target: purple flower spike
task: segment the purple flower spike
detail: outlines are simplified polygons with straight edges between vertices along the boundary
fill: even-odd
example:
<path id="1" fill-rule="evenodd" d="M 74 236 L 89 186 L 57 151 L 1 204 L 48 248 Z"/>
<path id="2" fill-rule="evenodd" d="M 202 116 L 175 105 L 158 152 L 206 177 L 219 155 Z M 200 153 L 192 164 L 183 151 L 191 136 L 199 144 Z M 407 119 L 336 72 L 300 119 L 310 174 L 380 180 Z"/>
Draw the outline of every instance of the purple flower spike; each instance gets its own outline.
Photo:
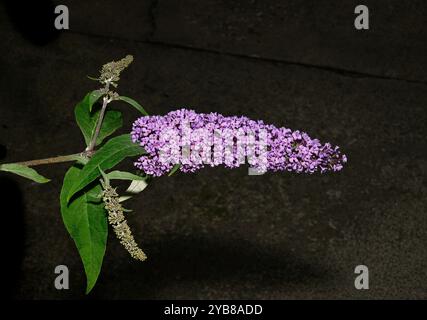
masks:
<path id="1" fill-rule="evenodd" d="M 136 167 L 153 176 L 161 176 L 169 172 L 175 164 L 181 163 L 180 171 L 185 172 L 193 172 L 208 165 L 213 167 L 222 164 L 226 167 L 231 168 L 237 167 L 247 161 L 250 167 L 261 173 L 268 171 L 290 171 L 300 173 L 308 173 L 332 171 L 339 171 L 347 161 L 346 156 L 339 151 L 339 147 L 334 147 L 329 143 L 321 144 L 319 140 L 310 138 L 305 132 L 291 130 L 283 127 L 279 128 L 241 116 L 233 116 L 227 117 L 217 113 L 199 114 L 192 110 L 180 109 L 169 113 L 164 116 L 147 116 L 139 118 L 134 122 L 131 134 L 133 142 L 138 143 L 149 153 L 143 156 L 135 163 Z"/>

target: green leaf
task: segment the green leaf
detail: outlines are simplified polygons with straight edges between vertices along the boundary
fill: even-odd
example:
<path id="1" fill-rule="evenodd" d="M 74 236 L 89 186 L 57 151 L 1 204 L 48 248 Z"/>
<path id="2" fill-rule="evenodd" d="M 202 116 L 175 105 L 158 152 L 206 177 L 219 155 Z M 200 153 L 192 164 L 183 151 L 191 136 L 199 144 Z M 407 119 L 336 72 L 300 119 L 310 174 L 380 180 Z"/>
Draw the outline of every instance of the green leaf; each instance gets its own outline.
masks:
<path id="1" fill-rule="evenodd" d="M 179 164 L 175 164 L 174 166 L 168 175 L 168 176 L 172 176 L 181 166 L 181 164 L 177 163 Z"/>
<path id="2" fill-rule="evenodd" d="M 103 95 L 97 91 L 93 91 L 86 96 L 75 108 L 75 115 L 76 121 L 82 131 L 86 144 L 89 145 L 95 131 L 100 112 L 100 109 L 95 112 L 91 112 L 93 104 Z M 106 110 L 100 131 L 96 141 L 96 145 L 99 145 L 105 138 L 113 133 L 122 126 L 122 115 L 120 111 L 110 110 Z"/>
<path id="3" fill-rule="evenodd" d="M 119 198 L 119 202 L 123 202 L 133 197 L 130 195 L 127 196 L 120 196 Z"/>
<path id="4" fill-rule="evenodd" d="M 119 171 L 114 171 L 110 172 L 106 175 L 109 179 L 114 180 L 145 180 L 146 178 L 133 174 L 129 172 Z"/>
<path id="5" fill-rule="evenodd" d="M 99 78 L 97 78 L 87 75 L 86 77 L 91 80 L 95 81 L 99 81 Z"/>
<path id="6" fill-rule="evenodd" d="M 139 103 L 131 98 L 124 96 L 119 96 L 118 99 L 128 103 L 129 104 L 138 110 L 138 111 L 147 116 L 149 115 Z"/>
<path id="7" fill-rule="evenodd" d="M 100 169 L 105 171 L 112 168 L 124 159 L 128 157 L 144 154 L 145 150 L 137 144 L 132 142 L 129 134 L 125 134 L 113 138 L 100 148 L 83 168 L 78 178 L 70 189 L 67 197 L 67 201 L 70 201 L 71 197 L 77 192 L 81 190 L 101 175 L 99 169 Z"/>
<path id="8" fill-rule="evenodd" d="M 110 180 L 104 171 L 98 166 L 98 170 L 100 171 L 102 178 L 104 182 L 107 186 L 110 186 Z"/>
<path id="9" fill-rule="evenodd" d="M 136 176 L 138 179 L 133 178 L 129 176 L 131 183 L 127 189 L 127 191 L 126 189 L 127 194 L 119 197 L 119 202 L 123 202 L 131 198 L 132 198 L 132 196 L 137 194 L 144 190 L 147 186 L 148 185 L 146 177 Z M 110 174 L 113 173 L 112 171 Z M 133 173 L 132 176 L 134 176 Z M 126 173 L 128 172 L 123 172 Z"/>
<path id="10" fill-rule="evenodd" d="M 127 192 L 132 194 L 136 194 L 139 193 L 144 190 L 147 186 L 148 185 L 146 181 L 139 181 L 133 180 L 130 185 L 126 191 Z"/>
<path id="11" fill-rule="evenodd" d="M 69 205 L 66 197 L 70 189 L 81 173 L 81 169 L 73 165 L 67 172 L 65 176 L 60 196 L 60 201 L 62 217 L 67 230 L 73 239 L 75 243 L 83 263 L 87 279 L 87 284 L 86 293 L 89 293 L 94 286 L 100 273 L 106 248 L 108 229 L 108 225 L 103 203 L 101 202 L 97 203 L 91 202 L 91 199 L 97 198 L 101 191 L 101 188 L 99 184 L 86 189 L 76 197 Z"/>
<path id="12" fill-rule="evenodd" d="M 88 106 L 89 111 L 92 111 L 93 106 L 104 94 L 105 93 L 101 90 L 95 90 L 93 91 L 88 93 L 85 97 L 82 102 L 87 106 Z"/>
<path id="13" fill-rule="evenodd" d="M 33 169 L 26 166 L 21 165 L 11 163 L 13 164 L 4 164 L 0 165 L 0 171 L 4 171 L 13 173 L 18 175 L 29 179 L 39 183 L 46 183 L 50 181 L 50 179 L 48 179 L 39 174 Z"/>
<path id="14" fill-rule="evenodd" d="M 107 110 L 104 117 L 99 134 L 97 138 L 95 146 L 101 144 L 104 139 L 112 134 L 123 125 L 122 114 L 120 111 L 114 110 Z M 96 125 L 94 122 L 94 125 L 92 135 L 93 136 L 95 129 Z M 96 119 L 98 118 L 97 114 L 98 112 L 94 113 Z"/>
<path id="15" fill-rule="evenodd" d="M 69 158 L 75 160 L 77 163 L 85 165 L 83 164 L 86 164 L 89 160 L 89 158 L 88 157 L 83 155 L 84 154 L 74 154 L 76 155 L 72 155 L 68 156 L 71 157 Z"/>

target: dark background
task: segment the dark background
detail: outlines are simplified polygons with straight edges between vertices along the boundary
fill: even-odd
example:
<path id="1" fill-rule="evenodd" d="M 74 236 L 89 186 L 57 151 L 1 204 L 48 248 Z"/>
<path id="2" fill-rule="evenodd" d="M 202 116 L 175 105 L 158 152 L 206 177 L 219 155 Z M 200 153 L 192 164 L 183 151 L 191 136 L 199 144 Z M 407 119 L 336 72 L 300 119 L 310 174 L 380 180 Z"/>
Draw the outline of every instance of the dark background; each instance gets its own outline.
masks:
<path id="1" fill-rule="evenodd" d="M 91 299 L 258 298 L 263 299 L 316 298 L 427 298 L 427 179 L 427 111 L 427 2 L 392 0 L 363 1 L 370 9 L 370 30 L 358 31 L 353 27 L 355 0 L 305 1 L 156 0 L 102 1 L 36 1 L 32 4 L 4 0 L 0 6 L 0 31 L 2 47 L 0 58 L 0 157 L 4 163 L 78 152 L 83 149 L 83 140 L 74 121 L 73 107 L 87 92 L 97 87 L 85 75 L 97 75 L 101 64 L 133 54 L 136 60 L 121 78 L 119 93 L 136 98 L 150 114 L 164 114 L 179 107 L 191 107 L 200 112 L 216 111 L 227 115 L 242 114 L 280 126 L 303 130 L 315 137 L 339 145 L 350 159 L 342 173 L 303 175 L 282 173 L 248 176 L 246 168 L 231 170 L 216 168 L 155 179 L 139 197 L 127 205 L 136 212 L 128 217 L 137 241 L 150 257 L 142 264 L 132 260 L 114 237 L 110 235 L 103 267 L 98 283 L 90 296 L 84 296 L 85 276 L 77 251 L 61 220 L 58 199 L 63 176 L 69 164 L 39 167 L 41 173 L 53 180 L 49 183 L 40 185 L 16 176 L 1 173 L 1 237 L 4 292 L 15 299 Z M 66 4 L 70 11 L 70 31 L 53 30 L 55 4 Z M 54 268 L 61 263 L 70 268 L 70 290 L 57 291 L 54 286 Z M 360 264 L 368 265 L 370 272 L 370 290 L 354 289 L 354 267 Z M 125 133 L 139 113 L 118 102 L 117 107 L 125 112 Z"/>

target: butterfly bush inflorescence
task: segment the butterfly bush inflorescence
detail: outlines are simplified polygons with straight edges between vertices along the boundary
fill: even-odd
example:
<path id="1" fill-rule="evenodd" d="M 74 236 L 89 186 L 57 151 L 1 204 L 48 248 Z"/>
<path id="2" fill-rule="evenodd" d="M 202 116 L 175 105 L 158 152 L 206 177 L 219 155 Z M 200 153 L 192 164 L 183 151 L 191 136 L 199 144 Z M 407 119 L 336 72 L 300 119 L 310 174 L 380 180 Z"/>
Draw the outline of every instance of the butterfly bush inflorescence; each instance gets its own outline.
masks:
<path id="1" fill-rule="evenodd" d="M 339 147 L 334 147 L 329 143 L 322 144 L 319 140 L 310 138 L 307 133 L 267 124 L 260 120 L 252 120 L 244 116 L 226 116 L 216 113 L 205 114 L 186 109 L 180 109 L 169 113 L 164 116 L 147 116 L 139 118 L 134 122 L 131 134 L 133 142 L 138 143 L 149 153 L 141 157 L 134 165 L 149 175 L 161 176 L 169 172 L 175 164 L 181 164 L 180 168 L 181 172 L 193 172 L 208 165 L 213 167 L 222 164 L 228 168 L 234 168 L 239 166 L 247 160 L 248 164 L 259 172 L 272 171 L 290 171 L 300 173 L 308 173 L 332 171 L 339 171 L 347 161 L 346 156 L 340 152 Z"/>

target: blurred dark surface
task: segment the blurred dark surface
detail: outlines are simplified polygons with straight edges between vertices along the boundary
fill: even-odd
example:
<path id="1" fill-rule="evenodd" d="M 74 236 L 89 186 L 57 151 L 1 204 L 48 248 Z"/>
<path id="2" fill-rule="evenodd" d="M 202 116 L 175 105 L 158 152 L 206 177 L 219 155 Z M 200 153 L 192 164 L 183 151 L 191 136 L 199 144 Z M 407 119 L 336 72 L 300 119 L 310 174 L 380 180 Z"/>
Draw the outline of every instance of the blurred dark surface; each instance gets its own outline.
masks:
<path id="1" fill-rule="evenodd" d="M 17 293 L 19 286 L 19 281 L 21 273 L 22 261 L 25 254 L 25 243 L 26 225 L 24 217 L 24 201 L 20 187 L 16 180 L 12 177 L 2 174 L 0 177 L 0 199 L 2 206 L 2 214 L 3 212 L 2 222 L 5 227 L 0 237 L 1 249 L 7 263 L 2 263 L 2 274 L 6 275 L 3 280 L 4 294 L 7 298 L 13 298 Z M 0 162 L 4 159 L 7 153 L 6 148 L 0 144 Z"/>
<path id="2" fill-rule="evenodd" d="M 55 6 L 53 2 L 49 0 L 41 0 L 28 3 L 24 5 L 20 2 L 12 0 L 3 0 L 3 5 L 9 19 L 9 21 L 18 33 L 19 32 L 26 40 L 35 45 L 44 45 L 48 44 L 54 40 L 59 36 L 59 31 L 54 27 L 55 13 Z"/>
<path id="3" fill-rule="evenodd" d="M 314 137 L 340 145 L 350 161 L 341 173 L 311 176 L 282 173 L 248 176 L 247 169 L 228 170 L 221 168 L 207 169 L 191 175 L 178 174 L 153 180 L 147 189 L 127 206 L 135 211 L 128 218 L 136 238 L 150 258 L 144 264 L 133 261 L 113 236 L 109 237 L 107 251 L 98 284 L 89 296 L 84 296 L 85 276 L 77 251 L 62 223 L 58 199 L 63 176 L 69 164 L 39 167 L 41 173 L 52 179 L 51 183 L 39 185 L 12 175 L 0 174 L 2 193 L 2 247 L 5 254 L 8 296 L 17 299 L 138 299 L 213 298 L 308 299 L 427 298 L 427 142 L 427 55 L 426 1 L 364 1 L 371 11 L 371 30 L 358 32 L 353 26 L 355 1 L 154 1 L 39 1 L 20 15 L 20 8 L 8 1 L 0 5 L 0 32 L 3 48 L 0 58 L 0 156 L 5 163 L 82 151 L 84 142 L 74 121 L 73 107 L 94 85 L 85 75 L 96 75 L 101 64 L 133 53 L 135 61 L 122 77 L 118 92 L 136 99 L 152 114 L 162 114 L 179 107 L 191 107 L 200 112 L 216 111 L 227 115 L 242 114 L 280 126 L 304 130 Z M 71 30 L 58 32 L 45 19 L 56 4 L 69 5 Z M 70 291 L 57 291 L 54 286 L 54 268 L 61 263 L 70 268 Z M 368 265 L 370 272 L 370 290 L 354 289 L 354 267 L 361 264 Z M 125 112 L 123 132 L 129 131 L 137 112 L 118 102 L 116 106 Z"/>

